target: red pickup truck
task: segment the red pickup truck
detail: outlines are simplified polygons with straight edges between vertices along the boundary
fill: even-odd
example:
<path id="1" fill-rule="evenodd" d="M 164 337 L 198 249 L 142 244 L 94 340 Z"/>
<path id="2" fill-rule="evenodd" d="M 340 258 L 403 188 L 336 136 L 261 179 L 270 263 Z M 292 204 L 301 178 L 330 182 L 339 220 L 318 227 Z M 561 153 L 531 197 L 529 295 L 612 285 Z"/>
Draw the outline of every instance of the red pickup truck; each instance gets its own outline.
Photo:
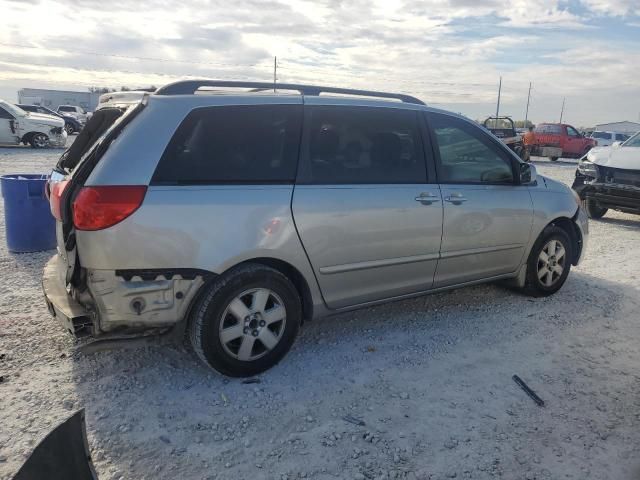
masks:
<path id="1" fill-rule="evenodd" d="M 532 155 L 548 156 L 552 161 L 556 161 L 560 157 L 579 158 L 586 154 L 590 149 L 597 145 L 597 141 L 591 138 L 584 137 L 573 127 L 567 124 L 551 123 L 544 123 L 538 125 L 534 130 L 536 144 L 532 151 Z"/>

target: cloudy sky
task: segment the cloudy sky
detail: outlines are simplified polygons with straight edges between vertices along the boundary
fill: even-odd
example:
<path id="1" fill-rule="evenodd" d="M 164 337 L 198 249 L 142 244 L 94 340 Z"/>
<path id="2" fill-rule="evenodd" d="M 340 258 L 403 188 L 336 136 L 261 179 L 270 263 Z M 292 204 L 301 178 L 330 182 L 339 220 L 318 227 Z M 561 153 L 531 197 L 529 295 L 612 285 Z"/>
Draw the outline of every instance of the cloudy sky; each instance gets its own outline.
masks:
<path id="1" fill-rule="evenodd" d="M 414 94 L 429 103 L 479 119 L 494 112 L 500 75 L 503 79 L 502 112 L 518 119 L 524 118 L 528 85 L 533 82 L 530 117 L 534 122 L 558 120 L 563 96 L 566 100 L 565 120 L 581 127 L 605 121 L 640 120 L 640 0 L 429 0 L 417 1 L 383 0 L 135 0 L 0 0 L 0 98 L 17 101 L 17 90 L 23 86 L 83 90 L 91 86 L 110 87 L 160 85 L 182 77 L 201 77 L 271 81 L 274 55 L 278 57 L 278 81 L 398 91 Z"/>

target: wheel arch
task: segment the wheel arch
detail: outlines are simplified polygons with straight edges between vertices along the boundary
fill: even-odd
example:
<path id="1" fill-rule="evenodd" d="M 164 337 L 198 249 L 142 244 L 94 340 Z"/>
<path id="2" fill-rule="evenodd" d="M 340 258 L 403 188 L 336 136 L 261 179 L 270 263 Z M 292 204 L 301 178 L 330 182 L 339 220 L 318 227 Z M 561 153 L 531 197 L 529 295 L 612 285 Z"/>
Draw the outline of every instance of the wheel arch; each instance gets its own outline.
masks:
<path id="1" fill-rule="evenodd" d="M 568 234 L 572 244 L 572 257 L 571 261 L 572 265 L 577 265 L 581 253 L 583 241 L 581 232 L 576 224 L 574 219 L 564 216 L 556 218 L 550 222 L 541 230 L 540 235 L 550 226 L 555 226 L 564 230 Z"/>
<path id="2" fill-rule="evenodd" d="M 300 271 L 288 262 L 278 259 L 270 257 L 257 257 L 242 261 L 231 266 L 219 274 L 212 274 L 207 277 L 192 298 L 182 318 L 177 322 L 174 334 L 176 338 L 184 338 L 186 332 L 193 312 L 210 285 L 226 273 L 240 266 L 251 264 L 257 264 L 269 267 L 278 271 L 287 277 L 293 284 L 301 298 L 303 315 L 302 322 L 313 319 L 314 307 L 313 299 L 310 288 L 306 280 Z"/>
<path id="3" fill-rule="evenodd" d="M 287 277 L 293 284 L 298 292 L 302 302 L 303 321 L 310 320 L 313 316 L 314 305 L 310 288 L 302 273 L 295 267 L 289 263 L 283 260 L 271 257 L 255 257 L 257 258 L 248 259 L 238 264 L 231 268 L 247 264 L 260 264 L 275 269 Z"/>
<path id="4" fill-rule="evenodd" d="M 38 132 L 32 131 L 23 135 L 22 140 L 21 138 L 21 143 L 26 144 L 30 143 L 32 137 Z"/>
<path id="5" fill-rule="evenodd" d="M 42 134 L 45 135 L 50 141 L 50 137 L 47 133 L 38 131 L 31 131 L 22 136 L 21 143 L 27 144 L 30 143 L 33 137 L 38 134 Z"/>

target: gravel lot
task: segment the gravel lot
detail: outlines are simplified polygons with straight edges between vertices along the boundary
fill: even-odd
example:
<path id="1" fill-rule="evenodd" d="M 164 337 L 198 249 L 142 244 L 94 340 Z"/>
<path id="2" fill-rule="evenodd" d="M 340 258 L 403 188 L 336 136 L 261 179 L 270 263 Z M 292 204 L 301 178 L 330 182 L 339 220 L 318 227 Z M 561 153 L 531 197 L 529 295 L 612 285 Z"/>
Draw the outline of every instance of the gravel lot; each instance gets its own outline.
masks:
<path id="1" fill-rule="evenodd" d="M 261 376 L 259 385 L 229 380 L 203 367 L 180 347 L 111 351 L 86 356 L 74 355 L 74 341 L 49 317 L 40 289 L 41 268 L 53 252 L 15 255 L 7 252 L 4 240 L 4 220 L 0 211 L 0 272 L 3 286 L 0 297 L 0 479 L 10 479 L 40 439 L 78 408 L 86 408 L 89 442 L 100 479 L 282 479 L 493 478 L 518 479 L 640 479 L 640 424 L 639 273 L 640 217 L 610 212 L 603 221 L 594 221 L 585 263 L 573 270 L 565 287 L 552 298 L 532 299 L 491 284 L 371 308 L 307 324 L 290 354 L 280 365 Z M 0 148 L 0 173 L 48 173 L 61 150 L 35 151 L 29 148 Z M 570 184 L 576 161 L 541 161 L 536 162 L 539 172 Z M 546 401 L 546 408 L 538 408 L 511 379 L 517 373 Z M 357 426 L 342 420 L 346 414 L 361 418 L 367 425 Z"/>

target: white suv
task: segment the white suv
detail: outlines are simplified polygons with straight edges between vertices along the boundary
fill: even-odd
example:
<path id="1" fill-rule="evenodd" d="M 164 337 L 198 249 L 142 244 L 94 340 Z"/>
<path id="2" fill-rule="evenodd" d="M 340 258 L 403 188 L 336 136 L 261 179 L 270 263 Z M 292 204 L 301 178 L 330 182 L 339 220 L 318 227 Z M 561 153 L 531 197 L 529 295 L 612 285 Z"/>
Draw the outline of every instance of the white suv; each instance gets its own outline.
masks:
<path id="1" fill-rule="evenodd" d="M 20 108 L 0 99 L 0 144 L 6 144 L 19 145 L 20 143 L 29 144 L 34 148 L 59 147 L 64 147 L 67 139 L 67 133 L 64 129 L 64 119 L 50 115 L 27 112 Z"/>
<path id="2" fill-rule="evenodd" d="M 622 142 L 626 141 L 630 136 L 625 134 L 607 131 L 594 131 L 590 136 L 590 138 L 596 139 L 598 146 L 609 146 L 616 142 Z"/>

